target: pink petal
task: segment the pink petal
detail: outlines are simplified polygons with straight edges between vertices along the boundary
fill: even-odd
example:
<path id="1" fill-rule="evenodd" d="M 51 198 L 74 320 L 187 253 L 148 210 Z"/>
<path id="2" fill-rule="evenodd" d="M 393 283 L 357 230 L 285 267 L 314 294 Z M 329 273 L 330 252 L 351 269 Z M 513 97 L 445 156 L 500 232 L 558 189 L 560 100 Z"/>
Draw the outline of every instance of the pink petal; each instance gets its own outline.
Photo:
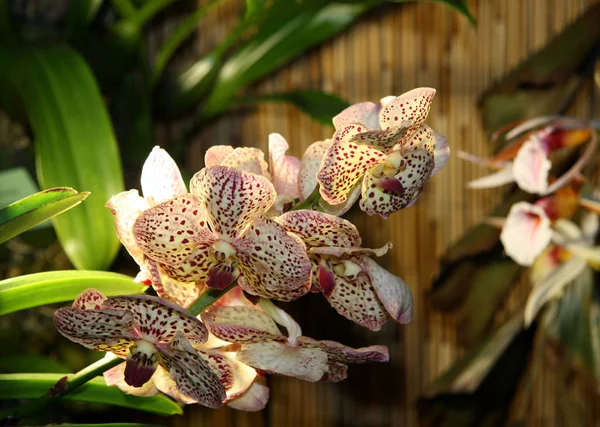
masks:
<path id="1" fill-rule="evenodd" d="M 114 217 L 116 232 L 120 240 L 137 264 L 141 266 L 144 262 L 144 255 L 141 249 L 136 242 L 133 232 L 133 226 L 135 221 L 149 206 L 147 202 L 144 198 L 140 197 L 137 190 L 132 190 L 119 193 L 111 198 L 106 205 L 110 210 Z"/>
<path id="2" fill-rule="evenodd" d="M 389 319 L 389 315 L 380 301 L 373 287 L 370 282 L 370 278 L 365 272 L 361 272 L 356 278 L 352 280 L 338 275 L 329 270 L 332 274 L 335 285 L 324 294 L 331 305 L 339 314 L 360 325 L 375 331 L 379 330 L 384 323 Z"/>
<path id="3" fill-rule="evenodd" d="M 372 249 L 370 248 L 352 247 L 348 248 L 342 247 L 314 247 L 309 249 L 309 253 L 311 254 L 328 255 L 340 258 L 343 257 L 347 258 L 350 257 L 355 257 L 363 255 L 380 257 L 386 254 L 392 247 L 392 243 L 389 242 L 379 248 Z"/>
<path id="4" fill-rule="evenodd" d="M 112 352 L 124 358 L 128 353 L 129 348 L 134 341 L 141 337 L 134 328 L 134 319 L 131 313 L 121 310 L 83 310 L 75 308 L 61 308 L 54 313 L 54 323 L 59 332 L 72 341 L 91 349 Z"/>
<path id="5" fill-rule="evenodd" d="M 519 264 L 524 266 L 528 266 L 532 264 L 537 256 L 543 251 L 550 242 L 552 238 L 552 232 L 550 228 L 550 222 L 542 208 L 525 202 L 514 203 L 510 210 L 500 236 L 506 254 Z"/>
<path id="6" fill-rule="evenodd" d="M 270 179 L 270 175 L 268 169 L 268 165 L 264 158 L 264 154 L 263 151 L 257 148 L 249 147 L 238 147 L 221 162 L 220 166 L 225 166 L 233 168 L 237 170 L 260 175 Z"/>
<path id="7" fill-rule="evenodd" d="M 374 130 L 381 129 L 379 122 L 379 114 L 382 108 L 381 104 L 376 104 L 372 102 L 361 102 L 363 103 L 354 104 L 348 107 L 336 116 L 333 119 L 333 123 L 336 129 L 337 130 L 349 124 L 363 124 L 367 129 Z"/>
<path id="8" fill-rule="evenodd" d="M 534 138 L 524 143 L 515 158 L 513 166 L 513 173 L 514 179 L 519 187 L 523 190 L 535 194 L 545 194 L 548 186 L 548 176 L 552 165 L 538 139 Z"/>
<path id="9" fill-rule="evenodd" d="M 141 182 L 142 192 L 145 198 L 151 206 L 164 202 L 174 197 L 187 193 L 187 190 L 178 167 L 166 151 L 156 145 L 142 167 Z"/>
<path id="10" fill-rule="evenodd" d="M 434 168 L 431 173 L 431 178 L 435 175 L 445 166 L 448 161 L 450 157 L 450 148 L 447 139 L 434 131 L 433 130 L 434 136 Z"/>
<path id="11" fill-rule="evenodd" d="M 301 163 L 299 159 L 293 156 L 284 155 L 289 148 L 288 142 L 279 134 L 273 133 L 269 135 L 269 143 L 270 169 L 272 177 L 272 181 L 278 195 L 285 195 L 293 199 L 300 197 L 298 186 L 298 176 Z"/>
<path id="12" fill-rule="evenodd" d="M 261 295 L 260 290 L 265 289 L 269 291 L 293 291 L 308 292 L 310 284 L 311 263 L 306 253 L 306 248 L 299 237 L 289 234 L 278 224 L 271 220 L 263 219 L 254 223 L 244 237 L 236 240 L 234 244 L 239 262 L 239 268 L 244 280 L 239 282 L 245 291 Z"/>
<path id="13" fill-rule="evenodd" d="M 205 154 L 205 167 L 221 166 L 223 162 L 234 150 L 233 146 L 218 145 L 209 147 Z"/>
<path id="14" fill-rule="evenodd" d="M 286 312 L 271 302 L 265 299 L 260 299 L 259 305 L 272 319 L 287 330 L 288 338 L 288 342 L 293 343 L 296 341 L 297 337 L 301 335 L 302 333 L 301 329 L 298 323 Z"/>
<path id="15" fill-rule="evenodd" d="M 242 362 L 257 369 L 270 373 L 295 377 L 306 381 L 315 382 L 320 380 L 327 371 L 328 367 L 327 362 L 328 358 L 325 352 L 316 348 L 310 348 L 292 347 L 282 343 L 274 342 L 264 343 L 248 344 L 243 347 L 242 351 L 238 353 L 238 359 Z"/>
<path id="16" fill-rule="evenodd" d="M 285 339 L 274 322 L 271 317 L 262 311 L 254 308 L 244 307 L 213 306 L 201 315 L 202 319 L 212 334 L 225 341 L 235 343 L 260 342 Z"/>
<path id="17" fill-rule="evenodd" d="M 299 210 L 286 213 L 274 219 L 287 231 L 297 235 L 309 246 L 328 246 L 343 247 L 347 248 L 360 246 L 361 240 L 359 233 L 355 226 L 347 220 L 328 214 L 316 211 L 306 210 Z"/>
<path id="18" fill-rule="evenodd" d="M 204 204 L 208 213 L 213 231 L 233 238 L 242 235 L 248 228 L 254 219 L 265 214 L 274 202 L 276 197 L 276 192 L 272 184 L 264 177 L 225 167 L 204 168 L 191 179 L 191 190 Z"/>
<path id="19" fill-rule="evenodd" d="M 96 289 L 91 288 L 82 292 L 75 300 L 72 307 L 83 310 L 100 310 L 104 301 L 107 299 L 106 296 Z"/>
<path id="20" fill-rule="evenodd" d="M 380 114 L 380 121 L 381 129 L 388 129 L 397 127 L 398 123 L 409 122 L 410 126 L 407 133 L 407 137 L 411 137 L 414 132 L 422 126 L 427 116 L 436 91 L 432 88 L 423 87 L 414 89 L 399 96 L 387 103 L 383 108 Z"/>
<path id="21" fill-rule="evenodd" d="M 364 127 L 360 125 L 349 125 L 337 131 L 334 135 L 332 144 L 326 152 L 320 169 L 317 175 L 317 180 L 320 184 L 320 193 L 324 200 L 333 205 L 340 204 L 346 201 L 349 194 L 362 176 L 371 168 L 385 161 L 385 154 L 377 149 L 367 145 L 349 142 L 352 137 L 364 131 Z"/>
<path id="22" fill-rule="evenodd" d="M 500 186 L 514 182 L 515 178 L 513 172 L 513 166 L 510 162 L 506 167 L 497 172 L 491 174 L 475 180 L 468 182 L 466 185 L 467 188 L 477 189 L 488 188 L 492 188 Z"/>
<path id="23" fill-rule="evenodd" d="M 317 348 L 327 353 L 329 360 L 342 363 L 354 363 L 358 364 L 372 362 L 385 362 L 389 361 L 389 352 L 386 346 L 376 345 L 355 349 L 334 341 L 318 341 L 308 337 L 299 337 L 298 341 L 303 348 Z"/>
<path id="24" fill-rule="evenodd" d="M 149 382 L 153 382 L 158 390 L 174 399 L 178 402 L 185 404 L 190 404 L 197 403 L 196 400 L 180 392 L 175 381 L 171 377 L 169 373 L 166 369 L 159 365 L 151 381 Z"/>
<path id="25" fill-rule="evenodd" d="M 258 375 L 255 369 L 248 366 L 238 361 L 237 360 L 237 356 L 235 352 L 223 352 L 222 354 L 227 357 L 228 363 L 232 367 L 233 379 L 231 386 L 227 390 L 227 397 L 226 402 L 230 402 L 232 400 L 237 398 L 245 393 L 252 385 Z"/>
<path id="26" fill-rule="evenodd" d="M 213 238 L 206 221 L 206 214 L 195 196 L 189 194 L 184 196 L 180 196 L 146 210 L 137 219 L 134 224 L 133 230 L 136 242 L 147 256 L 162 263 L 170 265 L 177 265 L 184 261 L 198 244 L 204 242 L 208 239 Z"/>
<path id="27" fill-rule="evenodd" d="M 201 321 L 194 317 L 177 305 L 153 296 L 141 295 L 139 296 L 125 296 L 113 297 L 106 300 L 103 305 L 103 310 L 119 310 L 126 311 L 132 314 L 135 327 L 140 333 L 143 339 L 153 343 L 162 343 L 170 341 L 178 331 L 183 332 L 185 338 L 193 344 L 201 344 L 207 341 L 208 331 Z"/>
<path id="28" fill-rule="evenodd" d="M 310 195 L 318 185 L 317 178 L 317 174 L 321 166 L 322 160 L 326 152 L 332 143 L 330 139 L 326 139 L 325 141 L 319 141 L 315 142 L 309 146 L 302 157 L 301 164 L 298 176 L 298 184 L 300 195 L 300 199 L 304 200 L 310 196 Z"/>
<path id="29" fill-rule="evenodd" d="M 413 310 L 413 301 L 411 291 L 407 284 L 403 280 L 387 271 L 373 260 L 367 257 L 362 258 L 364 268 L 371 279 L 371 283 L 376 293 L 379 300 L 384 306 L 392 318 L 401 323 L 407 323 L 412 320 Z"/>
<path id="30" fill-rule="evenodd" d="M 107 385 L 117 387 L 125 393 L 140 396 L 153 396 L 159 394 L 159 391 L 154 383 L 153 378 L 147 382 L 141 387 L 132 387 L 125 382 L 124 375 L 125 363 L 122 363 L 104 372 L 103 376 Z M 158 369 L 163 369 L 159 367 Z"/>
<path id="31" fill-rule="evenodd" d="M 205 406 L 213 408 L 221 407 L 226 397 L 225 388 L 219 381 L 219 376 L 211 369 L 209 365 L 187 341 L 180 331 L 174 337 L 168 348 L 160 349 L 164 356 L 160 363 L 169 371 L 171 378 L 175 381 L 178 391 Z"/>
<path id="32" fill-rule="evenodd" d="M 228 401 L 226 404 L 234 409 L 248 411 L 259 411 L 265 408 L 269 398 L 269 388 L 267 387 L 265 378 L 258 376 L 255 379 L 247 390 L 242 394 L 233 399 Z"/>
<path id="33" fill-rule="evenodd" d="M 238 286 L 233 288 L 215 302 L 211 307 L 220 306 L 232 306 L 251 307 L 255 306 L 245 297 L 242 289 Z"/>

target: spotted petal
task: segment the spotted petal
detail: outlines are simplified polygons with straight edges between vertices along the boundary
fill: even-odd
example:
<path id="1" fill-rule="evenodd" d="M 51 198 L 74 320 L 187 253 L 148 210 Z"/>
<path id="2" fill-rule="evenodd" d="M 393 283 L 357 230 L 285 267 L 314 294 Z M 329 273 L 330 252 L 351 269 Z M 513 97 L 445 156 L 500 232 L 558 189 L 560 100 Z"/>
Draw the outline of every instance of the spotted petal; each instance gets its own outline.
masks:
<path id="1" fill-rule="evenodd" d="M 315 382 L 320 380 L 327 371 L 328 367 L 327 362 L 328 358 L 325 352 L 316 348 L 312 348 L 292 347 L 282 343 L 274 342 L 267 343 L 246 344 L 238 354 L 238 359 L 242 362 L 257 369 L 270 373 L 295 377 L 306 381 Z"/>
<path id="2" fill-rule="evenodd" d="M 134 317 L 130 312 L 122 310 L 85 310 L 67 307 L 57 310 L 54 314 L 54 323 L 60 333 L 69 339 L 86 347 L 92 349 L 112 352 L 121 357 L 127 356 L 129 348 L 134 341 L 140 338 L 139 334 L 134 328 Z"/>
<path id="3" fill-rule="evenodd" d="M 225 167 L 204 168 L 193 176 L 191 183 L 191 190 L 204 204 L 207 210 L 213 231 L 233 238 L 244 234 L 255 218 L 264 215 L 275 201 L 276 197 L 276 191 L 269 180 L 261 176 Z"/>
<path id="4" fill-rule="evenodd" d="M 193 344 L 201 344 L 207 341 L 208 331 L 201 321 L 192 316 L 177 305 L 153 296 L 142 295 L 138 296 L 122 296 L 109 298 L 103 304 L 103 310 L 118 310 L 131 312 L 135 326 L 144 339 L 154 343 L 170 341 L 178 331 L 183 333 L 186 339 Z"/>
<path id="5" fill-rule="evenodd" d="M 104 301 L 106 301 L 106 296 L 96 289 L 91 288 L 82 292 L 75 300 L 72 305 L 73 308 L 77 308 L 83 310 L 100 310 Z"/>
<path id="6" fill-rule="evenodd" d="M 324 155 L 332 143 L 330 139 L 325 139 L 327 140 L 315 142 L 309 146 L 303 155 L 298 177 L 298 185 L 300 193 L 300 199 L 304 200 L 310 196 L 318 184 L 317 179 L 317 174 L 321 166 Z"/>
<path id="7" fill-rule="evenodd" d="M 153 289 L 157 292 L 158 296 L 181 306 L 185 308 L 189 307 L 200 295 L 201 291 L 201 287 L 194 282 L 187 282 L 175 280 L 164 272 L 161 268 L 157 266 L 158 272 L 160 279 L 159 283 L 153 282 Z"/>
<path id="8" fill-rule="evenodd" d="M 314 246 L 357 247 L 361 245 L 361 239 L 358 231 L 354 225 L 348 221 L 339 217 L 316 211 L 306 210 L 299 210 L 286 213 L 274 219 L 288 231 L 298 235 L 305 243 L 309 247 Z"/>
<path id="9" fill-rule="evenodd" d="M 254 222 L 243 239 L 237 239 L 234 244 L 240 264 L 239 268 L 243 276 L 245 284 L 252 290 L 258 290 L 264 288 L 268 290 L 295 290 L 304 289 L 306 293 L 310 284 L 311 263 L 306 253 L 306 249 L 299 237 L 289 234 L 278 224 L 271 220 L 263 219 Z"/>
<path id="10" fill-rule="evenodd" d="M 234 150 L 233 146 L 219 145 L 209 147 L 205 153 L 205 167 L 221 166 L 223 162 Z"/>
<path id="11" fill-rule="evenodd" d="M 413 310 L 413 301 L 410 289 L 405 282 L 382 267 L 369 257 L 363 257 L 363 265 L 367 273 L 371 279 L 371 283 L 379 299 L 393 319 L 401 323 L 407 323 L 412 320 Z"/>
<path id="12" fill-rule="evenodd" d="M 278 195 L 286 195 L 293 199 L 299 198 L 298 177 L 301 163 L 299 159 L 293 156 L 284 155 L 289 148 L 288 142 L 279 134 L 273 133 L 269 135 L 269 157 L 270 169 L 272 177 L 272 181 Z"/>
<path id="13" fill-rule="evenodd" d="M 263 176 L 267 178 L 271 178 L 268 169 L 268 165 L 264 158 L 264 152 L 258 148 L 248 147 L 236 147 L 220 164 L 220 166 L 224 166 L 231 167 L 237 170 L 252 173 Z"/>
<path id="14" fill-rule="evenodd" d="M 189 194 L 184 196 L 180 196 L 158 205 L 143 212 L 134 223 L 133 231 L 136 242 L 148 257 L 162 264 L 173 266 L 178 266 L 188 259 L 199 244 L 215 239 L 207 225 L 206 214 L 195 196 Z"/>
<path id="15" fill-rule="evenodd" d="M 144 262 L 144 255 L 142 250 L 136 242 L 133 232 L 133 226 L 135 221 L 149 206 L 146 200 L 140 196 L 137 190 L 132 190 L 119 193 L 111 198 L 106 205 L 114 216 L 115 227 L 118 238 L 138 265 L 142 266 Z"/>
<path id="16" fill-rule="evenodd" d="M 216 408 L 221 406 L 226 397 L 225 388 L 219 381 L 219 376 L 213 372 L 209 365 L 187 341 L 181 332 L 178 332 L 171 342 L 168 348 L 160 349 L 166 358 L 161 359 L 162 364 L 168 369 L 180 392 L 207 407 Z"/>
<path id="17" fill-rule="evenodd" d="M 382 325 L 386 323 L 389 318 L 387 311 L 379 299 L 371 283 L 369 277 L 365 272 L 361 272 L 355 279 L 351 280 L 336 274 L 329 268 L 320 265 L 319 277 L 320 285 L 325 296 L 331 305 L 339 314 L 360 325 L 375 331 L 381 329 Z"/>
<path id="18" fill-rule="evenodd" d="M 340 204 L 346 201 L 348 195 L 359 180 L 369 169 L 385 161 L 385 154 L 381 151 L 368 145 L 350 142 L 352 137 L 364 131 L 364 126 L 355 124 L 346 126 L 334 133 L 333 142 L 326 152 L 320 169 L 317 175 L 317 180 L 320 184 L 320 193 L 324 200 L 333 205 Z"/>
<path id="19" fill-rule="evenodd" d="M 386 346 L 376 345 L 356 349 L 337 342 L 328 340 L 318 341 L 311 338 L 302 336 L 298 338 L 299 344 L 305 348 L 317 348 L 327 353 L 329 360 L 342 363 L 353 363 L 358 364 L 372 362 L 385 362 L 389 361 L 389 352 Z"/>
<path id="20" fill-rule="evenodd" d="M 422 126 L 429 112 L 430 107 L 436 92 L 433 88 L 422 87 L 411 90 L 393 99 L 384 106 L 380 114 L 380 127 L 385 130 L 396 127 L 398 123 L 409 122 L 410 126 L 406 134 L 409 139 L 414 132 Z"/>
<path id="21" fill-rule="evenodd" d="M 141 182 L 142 192 L 145 198 L 151 206 L 164 202 L 176 196 L 187 193 L 187 190 L 178 167 L 174 161 L 165 150 L 155 146 L 142 167 Z"/>
<path id="22" fill-rule="evenodd" d="M 363 124 L 367 129 L 376 130 L 380 129 L 379 116 L 381 109 L 381 104 L 376 104 L 372 102 L 364 102 L 352 105 L 343 110 L 343 111 L 333 118 L 333 123 L 336 130 L 337 130 L 349 124 Z"/>
<path id="23" fill-rule="evenodd" d="M 235 343 L 251 343 L 285 339 L 270 316 L 260 310 L 249 307 L 241 307 L 213 306 L 202 314 L 202 318 L 211 333 L 217 337 L 225 341 Z"/>

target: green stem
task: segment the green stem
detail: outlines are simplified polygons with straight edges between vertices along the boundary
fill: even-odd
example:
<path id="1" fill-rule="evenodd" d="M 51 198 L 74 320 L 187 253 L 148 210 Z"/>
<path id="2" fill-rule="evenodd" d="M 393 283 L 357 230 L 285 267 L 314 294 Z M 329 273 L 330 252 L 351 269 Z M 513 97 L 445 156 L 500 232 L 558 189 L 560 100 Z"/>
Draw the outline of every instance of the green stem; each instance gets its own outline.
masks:
<path id="1" fill-rule="evenodd" d="M 92 379 L 100 375 L 107 370 L 114 367 L 124 361 L 108 352 L 109 356 L 101 359 L 78 372 L 64 377 L 55 384 L 48 392 L 36 399 L 32 400 L 25 404 L 10 410 L 0 412 L 0 425 L 4 420 L 11 419 L 21 419 L 45 408 L 54 402 L 58 401 L 67 394 L 75 390 Z"/>
<path id="2" fill-rule="evenodd" d="M 122 18 L 128 19 L 132 18 L 136 15 L 137 11 L 135 7 L 130 0 L 112 0 L 113 5 L 114 7 Z"/>
<path id="3" fill-rule="evenodd" d="M 292 207 L 290 211 L 305 209 L 314 210 L 319 210 L 319 203 L 321 196 L 320 197 L 319 185 L 317 185 L 311 194 L 302 202 Z"/>
<path id="4" fill-rule="evenodd" d="M 233 288 L 237 283 L 237 279 L 225 288 L 221 290 L 213 289 L 208 289 L 201 294 L 190 306 L 188 310 L 192 315 L 196 316 L 203 312 L 207 308 L 209 307 L 215 302 L 223 295 Z"/>

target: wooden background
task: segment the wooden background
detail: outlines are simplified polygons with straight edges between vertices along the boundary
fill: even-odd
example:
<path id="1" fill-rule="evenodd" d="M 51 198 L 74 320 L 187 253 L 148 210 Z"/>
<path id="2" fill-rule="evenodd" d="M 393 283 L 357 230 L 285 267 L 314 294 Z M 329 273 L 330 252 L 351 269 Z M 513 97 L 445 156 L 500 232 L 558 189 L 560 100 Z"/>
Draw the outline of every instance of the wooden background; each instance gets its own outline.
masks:
<path id="1" fill-rule="evenodd" d="M 429 183 L 416 206 L 397 213 L 386 221 L 355 212 L 349 217 L 361 230 L 367 247 L 379 246 L 391 239 L 395 249 L 380 262 L 410 285 L 415 299 L 415 319 L 408 327 L 389 323 L 378 333 L 369 332 L 341 318 L 316 295 L 287 306 L 300 322 L 306 335 L 337 340 L 353 345 L 385 344 L 390 347 L 391 363 L 351 366 L 348 380 L 337 384 L 322 383 L 312 384 L 289 378 L 269 378 L 271 398 L 266 410 L 259 413 L 236 412 L 228 408 L 212 411 L 197 407 L 186 407 L 185 416 L 173 418 L 173 426 L 315 426 L 418 426 L 415 402 L 426 385 L 449 366 L 464 350 L 457 345 L 454 319 L 430 310 L 425 296 L 438 267 L 437 259 L 446 246 L 479 220 L 500 198 L 498 191 L 470 191 L 462 188 L 466 181 L 482 175 L 484 171 L 453 157 L 446 168 Z M 427 123 L 447 137 L 455 153 L 459 148 L 483 156 L 489 149 L 476 107 L 477 96 L 489 85 L 545 43 L 597 0 L 471 0 L 470 5 L 478 21 L 477 29 L 470 26 L 466 19 L 447 7 L 439 4 L 411 4 L 384 8 L 369 14 L 335 40 L 310 52 L 252 90 L 263 92 L 310 88 L 334 92 L 352 102 L 377 99 L 390 94 L 398 95 L 417 86 L 431 86 L 438 90 Z M 279 132 L 290 142 L 292 154 L 301 156 L 311 142 L 332 136 L 332 128 L 320 126 L 289 105 L 272 104 L 222 118 L 202 132 L 189 150 L 187 168 L 192 171 L 202 168 L 205 148 L 217 144 L 245 145 L 266 148 L 268 133 Z M 561 425 L 556 414 L 556 398 L 560 397 L 548 368 L 536 385 L 529 425 L 546 426 Z M 201 52 L 222 40 L 236 20 L 238 5 L 222 7 L 202 25 L 198 47 Z M 594 114 L 591 85 L 575 106 L 573 114 L 584 117 Z M 168 145 L 174 131 L 161 129 L 158 139 Z M 508 296 L 507 307 L 519 296 Z"/>

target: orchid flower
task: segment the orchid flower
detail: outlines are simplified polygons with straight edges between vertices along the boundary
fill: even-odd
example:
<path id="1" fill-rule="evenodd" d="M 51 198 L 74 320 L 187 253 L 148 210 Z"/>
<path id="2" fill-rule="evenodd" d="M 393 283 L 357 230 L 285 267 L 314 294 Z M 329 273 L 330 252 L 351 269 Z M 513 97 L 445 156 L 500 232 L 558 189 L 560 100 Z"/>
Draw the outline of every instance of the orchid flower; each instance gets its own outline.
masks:
<path id="1" fill-rule="evenodd" d="M 220 166 L 229 166 L 241 171 L 249 172 L 264 176 L 272 182 L 277 194 L 277 198 L 272 209 L 278 214 L 282 213 L 285 205 L 299 197 L 298 182 L 298 175 L 300 167 L 300 160 L 293 156 L 289 156 L 285 154 L 289 148 L 287 141 L 279 134 L 273 132 L 269 137 L 269 163 L 265 162 L 263 153 L 260 149 L 243 147 L 234 149 L 230 146 L 214 146 L 209 148 L 205 155 L 205 167 Z"/>
<path id="2" fill-rule="evenodd" d="M 286 213 L 276 219 L 286 230 L 299 236 L 307 246 L 313 269 L 313 288 L 322 292 L 332 306 L 338 313 L 355 322 L 372 330 L 378 330 L 391 317 L 401 323 L 408 323 L 412 317 L 412 295 L 406 283 L 383 268 L 369 257 L 373 255 L 383 256 L 392 245 L 389 243 L 378 249 L 361 248 L 361 239 L 358 231 L 354 225 L 348 221 L 333 215 L 309 210 L 299 210 Z"/>
<path id="3" fill-rule="evenodd" d="M 505 135 L 508 141 L 513 142 L 491 159 L 482 159 L 463 152 L 459 152 L 459 157 L 498 170 L 496 173 L 474 180 L 466 185 L 470 188 L 489 188 L 515 182 L 523 190 L 532 194 L 547 195 L 557 190 L 579 175 L 581 170 L 590 159 L 595 151 L 596 143 L 596 134 L 591 128 L 581 121 L 570 118 L 543 117 L 529 120 L 517 126 Z M 549 155 L 560 149 L 578 146 L 588 141 L 588 146 L 577 162 L 559 178 L 553 181 L 550 178 L 552 165 Z M 537 129 L 540 125 L 545 125 L 542 129 Z"/>
<path id="4" fill-rule="evenodd" d="M 95 289 L 88 289 L 78 296 L 71 307 L 58 309 L 54 315 L 54 322 L 59 332 L 67 338 L 88 348 L 109 352 L 126 359 L 124 378 L 127 384 L 134 387 L 142 387 L 153 375 L 160 364 L 174 381 L 179 392 L 206 406 L 219 407 L 226 398 L 225 389 L 230 387 L 232 380 L 232 368 L 224 357 L 206 351 L 194 349 L 192 345 L 206 343 L 208 331 L 201 321 L 188 314 L 176 305 L 152 296 L 124 296 L 108 298 Z"/>
<path id="5" fill-rule="evenodd" d="M 322 198 L 331 205 L 346 203 L 353 194 L 357 185 L 361 185 L 361 209 L 370 215 L 377 214 L 386 219 L 392 212 L 412 205 L 422 190 L 425 181 L 439 171 L 449 158 L 449 148 L 446 140 L 424 124 L 436 91 L 430 88 L 417 88 L 397 97 L 386 97 L 378 104 L 366 102 L 350 106 L 333 119 L 336 130 L 331 143 L 324 155 L 317 177 Z"/>
<path id="6" fill-rule="evenodd" d="M 538 200 L 533 204 L 526 202 L 515 203 L 511 208 L 506 219 L 491 218 L 488 222 L 500 225 L 502 229 L 500 236 L 506 254 L 523 267 L 532 265 L 537 256 L 541 254 L 551 241 L 553 233 L 552 224 L 559 219 L 571 217 L 577 210 L 580 198 L 579 193 L 582 181 L 574 181 L 571 185 L 559 189 L 551 195 Z"/>
<path id="7" fill-rule="evenodd" d="M 246 291 L 252 294 L 288 301 L 298 298 L 308 292 L 310 285 L 310 261 L 307 256 L 305 246 L 299 238 L 289 234 L 277 223 L 264 216 L 275 201 L 276 193 L 272 183 L 262 176 L 221 166 L 203 168 L 191 179 L 191 194 L 177 197 L 146 210 L 136 220 L 133 229 L 136 242 L 147 257 L 155 261 L 173 279 L 186 282 L 202 281 L 211 288 L 223 289 L 235 281 Z"/>
<path id="8" fill-rule="evenodd" d="M 158 295 L 185 307 L 190 305 L 199 295 L 201 290 L 196 284 L 176 281 L 170 278 L 157 266 L 155 262 L 147 258 L 135 240 L 132 229 L 135 221 L 145 210 L 178 196 L 186 194 L 187 190 L 178 167 L 166 151 L 156 145 L 145 162 L 142 170 L 141 181 L 142 192 L 144 197 L 140 196 L 137 190 L 122 192 L 112 197 L 106 205 L 113 213 L 117 235 L 129 253 L 140 267 L 140 272 L 134 281 L 152 285 Z"/>
<path id="9" fill-rule="evenodd" d="M 388 348 L 379 345 L 356 349 L 331 341 L 318 341 L 301 335 L 301 328 L 291 317 L 268 301 L 262 299 L 259 305 L 262 309 L 246 307 L 213 307 L 203 313 L 202 318 L 210 331 L 220 339 L 241 345 L 241 350 L 236 354 L 239 361 L 267 373 L 290 376 L 312 382 L 321 380 L 340 381 L 346 378 L 347 363 L 385 362 L 389 359 Z M 283 335 L 275 322 L 286 328 L 288 335 Z"/>
<path id="10" fill-rule="evenodd" d="M 599 215 L 589 211 L 582 216 L 580 227 L 570 221 L 563 219 L 556 221 L 552 238 L 552 243 L 535 261 L 530 274 L 533 288 L 527 300 L 525 308 L 525 325 L 529 325 L 546 302 L 561 295 L 565 287 L 591 267 L 600 270 L 600 246 L 594 246 L 595 240 L 599 230 Z"/>

